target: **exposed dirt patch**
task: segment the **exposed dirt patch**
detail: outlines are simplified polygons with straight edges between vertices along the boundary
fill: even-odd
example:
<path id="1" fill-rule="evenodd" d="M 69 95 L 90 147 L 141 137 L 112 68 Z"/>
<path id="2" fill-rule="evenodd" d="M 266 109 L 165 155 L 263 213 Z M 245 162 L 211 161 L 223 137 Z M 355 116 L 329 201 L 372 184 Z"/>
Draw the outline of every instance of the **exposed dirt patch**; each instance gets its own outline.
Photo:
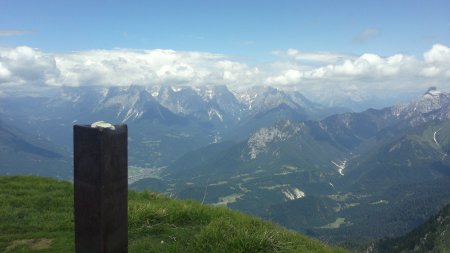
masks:
<path id="1" fill-rule="evenodd" d="M 24 239 L 12 241 L 8 247 L 7 247 L 5 252 L 8 252 L 18 247 L 23 246 L 28 246 L 30 249 L 35 250 L 47 249 L 51 247 L 52 240 L 50 239 L 45 238 L 41 238 L 39 239 Z"/>

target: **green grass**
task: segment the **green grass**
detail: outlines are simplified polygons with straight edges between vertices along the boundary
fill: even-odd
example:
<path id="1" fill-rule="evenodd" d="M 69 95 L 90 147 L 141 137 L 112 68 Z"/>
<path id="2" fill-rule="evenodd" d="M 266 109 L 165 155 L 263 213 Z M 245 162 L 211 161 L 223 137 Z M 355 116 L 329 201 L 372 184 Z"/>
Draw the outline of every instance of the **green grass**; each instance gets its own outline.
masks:
<path id="1" fill-rule="evenodd" d="M 139 192 L 129 191 L 129 252 L 331 252 L 346 252 L 341 249 L 328 247 L 320 242 L 261 220 L 225 208 L 205 206 L 193 201 L 179 201 L 151 192 Z M 0 252 L 74 252 L 73 197 L 73 187 L 71 183 L 46 178 L 30 177 L 0 177 Z"/>
<path id="2" fill-rule="evenodd" d="M 345 218 L 339 217 L 335 219 L 335 221 L 324 226 L 323 226 L 319 228 L 328 229 L 336 229 L 340 227 L 341 225 L 345 224 Z"/>

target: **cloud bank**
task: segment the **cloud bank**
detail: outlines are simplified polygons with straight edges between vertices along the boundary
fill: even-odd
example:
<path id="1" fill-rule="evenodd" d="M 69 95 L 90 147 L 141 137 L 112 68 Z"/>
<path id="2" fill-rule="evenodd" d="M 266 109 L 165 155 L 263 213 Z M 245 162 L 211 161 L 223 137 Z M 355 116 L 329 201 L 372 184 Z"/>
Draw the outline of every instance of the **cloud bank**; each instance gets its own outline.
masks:
<path id="1" fill-rule="evenodd" d="M 432 85 L 448 89 L 450 85 L 450 47 L 436 43 L 420 57 L 402 54 L 398 54 L 385 57 L 368 53 L 357 56 L 327 52 L 304 52 L 294 49 L 273 52 L 278 60 L 263 64 L 249 64 L 235 59 L 227 55 L 204 52 L 187 52 L 161 49 L 147 50 L 116 49 L 112 50 L 93 50 L 58 54 L 44 52 L 40 50 L 24 46 L 12 48 L 0 48 L 0 85 L 45 85 L 56 86 L 113 85 L 226 85 L 236 88 L 258 85 L 271 85 L 277 87 L 295 89 L 312 93 L 322 91 L 334 92 L 354 90 L 368 94 L 375 92 L 398 92 L 416 89 L 423 90 Z"/>

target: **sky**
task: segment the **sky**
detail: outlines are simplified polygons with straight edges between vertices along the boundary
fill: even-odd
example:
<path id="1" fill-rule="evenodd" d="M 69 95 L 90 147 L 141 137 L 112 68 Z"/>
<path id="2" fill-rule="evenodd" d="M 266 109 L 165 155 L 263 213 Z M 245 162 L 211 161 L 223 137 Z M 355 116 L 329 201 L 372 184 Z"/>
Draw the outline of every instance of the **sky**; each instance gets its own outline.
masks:
<path id="1" fill-rule="evenodd" d="M 0 87 L 23 85 L 131 85 L 226 85 L 237 88 L 255 85 L 270 85 L 283 88 L 300 90 L 313 95 L 323 93 L 344 95 L 354 93 L 366 95 L 424 90 L 429 86 L 437 86 L 444 90 L 450 88 L 450 0 L 436 0 L 419 1 L 413 0 L 343 1 L 243 0 L 208 0 L 176 1 L 172 0 L 132 1 L 94 1 L 0 0 Z"/>

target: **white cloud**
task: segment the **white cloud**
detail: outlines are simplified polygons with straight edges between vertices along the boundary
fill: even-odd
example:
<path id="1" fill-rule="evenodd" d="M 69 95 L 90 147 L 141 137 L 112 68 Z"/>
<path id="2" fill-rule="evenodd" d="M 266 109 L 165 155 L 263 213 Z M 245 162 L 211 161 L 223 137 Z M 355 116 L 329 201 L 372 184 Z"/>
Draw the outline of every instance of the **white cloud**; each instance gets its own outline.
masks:
<path id="1" fill-rule="evenodd" d="M 279 56 L 293 59 L 297 61 L 316 62 L 328 63 L 332 63 L 340 61 L 351 58 L 353 57 L 349 55 L 335 53 L 325 52 L 319 52 L 315 53 L 307 52 L 301 52 L 295 49 L 290 48 L 286 51 L 274 51 L 273 54 Z"/>
<path id="2" fill-rule="evenodd" d="M 306 80 L 314 80 L 318 81 L 326 79 L 326 80 L 331 81 L 345 80 L 350 82 L 359 78 L 379 80 L 393 77 L 401 75 L 412 74 L 414 69 L 418 63 L 414 57 L 399 54 L 384 58 L 374 54 L 364 54 L 359 57 L 352 59 L 346 59 L 345 61 L 334 64 L 330 64 L 314 68 L 310 70 L 296 72 L 292 69 L 284 71 L 279 75 L 270 77 L 266 80 L 271 84 L 275 85 L 279 84 L 284 85 L 299 83 Z"/>
<path id="3" fill-rule="evenodd" d="M 372 28 L 367 28 L 353 38 L 353 42 L 358 43 L 360 44 L 365 43 L 374 38 L 378 36 L 380 32 L 379 31 L 378 29 Z"/>
<path id="4" fill-rule="evenodd" d="M 346 60 L 344 63 L 335 65 L 330 65 L 314 70 L 316 71 L 320 70 L 326 73 L 328 77 L 360 77 L 362 76 L 374 78 L 382 78 L 408 72 L 408 70 L 415 61 L 416 60 L 412 57 L 399 54 L 384 58 L 374 54 L 364 54 L 361 56 L 352 60 Z"/>
<path id="5" fill-rule="evenodd" d="M 11 74 L 9 70 L 5 67 L 4 67 L 2 63 L 0 61 L 0 83 L 3 80 L 5 80 L 9 78 Z"/>
<path id="6" fill-rule="evenodd" d="M 437 77 L 442 76 L 450 78 L 450 48 L 446 46 L 439 44 L 434 44 L 430 50 L 424 53 L 424 58 L 426 66 L 421 73 L 428 77 Z"/>
<path id="7" fill-rule="evenodd" d="M 20 84 L 47 83 L 48 80 L 58 75 L 59 71 L 56 65 L 54 57 L 49 54 L 46 54 L 40 51 L 27 47 L 22 46 L 11 49 L 0 49 L 0 83 L 9 83 Z"/>
<path id="8" fill-rule="evenodd" d="M 93 50 L 55 54 L 28 47 L 0 48 L 0 85 L 18 85 L 23 84 L 68 86 L 93 85 L 228 85 L 232 87 L 239 87 L 257 85 L 271 85 L 283 88 L 297 89 L 309 93 L 327 92 L 343 94 L 356 91 L 362 95 L 377 92 L 392 92 L 424 89 L 431 84 L 444 88 L 450 89 L 450 48 L 444 45 L 435 44 L 419 58 L 410 55 L 400 54 L 385 57 L 368 53 L 357 56 L 325 52 L 304 52 L 294 49 L 274 52 L 279 57 L 277 61 L 259 65 L 251 65 L 226 55 L 203 52 L 187 52 L 161 49 L 147 50 L 116 49 L 112 50 Z"/>
<path id="9" fill-rule="evenodd" d="M 58 67 L 61 71 L 61 75 L 55 79 L 53 84 L 78 85 L 100 84 L 107 85 L 128 85 L 132 84 L 143 85 L 172 85 L 181 84 L 185 85 L 220 84 L 226 84 L 233 85 L 241 83 L 249 83 L 249 81 L 254 79 L 252 75 L 257 73 L 257 68 L 251 68 L 245 64 L 229 60 L 226 56 L 218 54 L 214 54 L 202 52 L 179 52 L 171 50 L 147 50 L 141 51 L 121 49 L 119 50 L 97 50 L 82 52 L 78 52 L 54 56 Z"/>
<path id="10" fill-rule="evenodd" d="M 318 66 L 312 65 L 306 66 L 300 62 L 292 62 L 284 65 L 278 62 L 277 66 L 284 66 L 284 68 L 270 69 L 264 83 L 276 86 L 280 86 L 298 89 L 313 96 L 320 93 L 339 94 L 346 96 L 351 93 L 363 96 L 370 96 L 378 94 L 418 91 L 425 90 L 428 86 L 433 85 L 443 89 L 450 90 L 450 49 L 446 46 L 437 44 L 425 53 L 422 59 L 410 55 L 400 54 L 384 57 L 374 54 L 367 53 L 356 57 L 345 57 L 338 61 L 329 63 L 324 61 L 322 65 Z"/>
<path id="11" fill-rule="evenodd" d="M 30 31 L 22 30 L 0 30 L 0 37 L 7 37 L 18 36 L 28 34 L 32 33 Z"/>
<path id="12" fill-rule="evenodd" d="M 424 58 L 427 63 L 449 63 L 450 61 L 450 48 L 440 44 L 434 44 L 430 50 L 424 53 Z"/>

